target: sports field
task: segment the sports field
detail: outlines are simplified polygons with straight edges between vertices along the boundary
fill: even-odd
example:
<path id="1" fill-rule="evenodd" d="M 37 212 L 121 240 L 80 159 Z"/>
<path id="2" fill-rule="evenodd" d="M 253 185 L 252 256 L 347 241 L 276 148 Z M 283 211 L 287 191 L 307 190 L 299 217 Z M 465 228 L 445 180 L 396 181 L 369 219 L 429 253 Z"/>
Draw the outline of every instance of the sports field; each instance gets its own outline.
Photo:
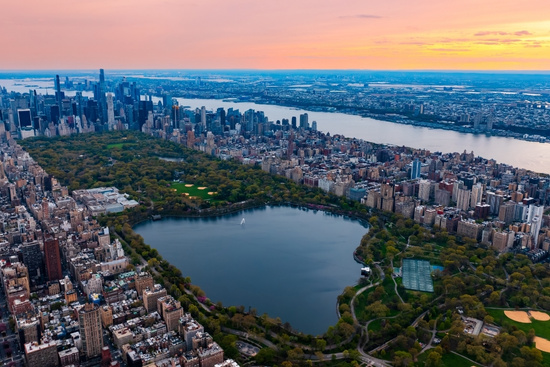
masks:
<path id="1" fill-rule="evenodd" d="M 176 182 L 172 182 L 170 186 L 171 188 L 176 190 L 178 193 L 183 194 L 189 197 L 198 197 L 204 200 L 211 200 L 215 193 L 211 191 L 206 187 L 199 187 L 192 184 L 188 184 Z"/>

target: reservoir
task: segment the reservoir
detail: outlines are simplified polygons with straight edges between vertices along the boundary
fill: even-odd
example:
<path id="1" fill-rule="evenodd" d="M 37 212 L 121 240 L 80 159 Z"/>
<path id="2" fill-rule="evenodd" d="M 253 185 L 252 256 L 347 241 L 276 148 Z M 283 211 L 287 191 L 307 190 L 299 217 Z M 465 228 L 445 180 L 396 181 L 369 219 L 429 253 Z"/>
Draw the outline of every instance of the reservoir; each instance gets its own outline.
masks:
<path id="1" fill-rule="evenodd" d="M 146 243 L 158 250 L 162 257 L 181 270 L 183 275 L 191 277 L 192 283 L 198 285 L 214 303 L 221 301 L 224 306 L 241 306 L 256 308 L 258 316 L 266 312 L 272 318 L 280 317 L 283 323 L 289 322 L 294 329 L 313 335 L 320 335 L 337 322 L 336 306 L 337 298 L 346 286 L 355 285 L 359 279 L 361 265 L 354 261 L 353 252 L 368 229 L 355 220 L 322 212 L 288 207 L 264 207 L 222 217 L 210 218 L 165 218 L 160 221 L 148 221 L 135 226 L 134 230 L 143 237 Z M 246 223 L 241 224 L 243 217 Z"/>
<path id="2" fill-rule="evenodd" d="M 242 113 L 249 109 L 264 111 L 270 122 L 299 115 L 308 112 L 309 123 L 317 121 L 318 130 L 357 138 L 376 143 L 410 147 L 446 153 L 453 152 L 473 151 L 475 155 L 490 159 L 495 159 L 499 163 L 503 163 L 541 173 L 550 173 L 550 144 L 526 141 L 511 138 L 468 133 L 401 124 L 348 114 L 327 112 L 315 112 L 283 106 L 258 104 L 250 102 L 230 102 L 214 99 L 192 99 L 176 98 L 181 106 L 188 106 L 193 109 L 205 106 L 207 110 L 215 110 L 220 107 L 238 109 Z"/>

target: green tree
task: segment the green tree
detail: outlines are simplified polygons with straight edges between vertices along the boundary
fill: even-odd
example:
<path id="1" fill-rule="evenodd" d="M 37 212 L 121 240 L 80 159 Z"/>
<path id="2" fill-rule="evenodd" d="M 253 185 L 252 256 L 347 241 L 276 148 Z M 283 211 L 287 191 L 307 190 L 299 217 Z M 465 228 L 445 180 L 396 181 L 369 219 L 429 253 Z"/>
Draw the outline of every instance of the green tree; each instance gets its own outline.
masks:
<path id="1" fill-rule="evenodd" d="M 442 357 L 438 352 L 432 351 L 428 354 L 425 365 L 428 367 L 438 367 L 441 365 L 441 361 Z"/>
<path id="2" fill-rule="evenodd" d="M 411 354 L 407 352 L 403 351 L 396 351 L 394 354 L 393 362 L 394 366 L 399 367 L 405 367 L 412 366 L 413 364 L 413 358 Z"/>
<path id="3" fill-rule="evenodd" d="M 378 318 L 383 317 L 387 315 L 389 311 L 389 308 L 380 301 L 377 301 L 372 303 L 365 308 L 366 312 L 373 317 Z"/>

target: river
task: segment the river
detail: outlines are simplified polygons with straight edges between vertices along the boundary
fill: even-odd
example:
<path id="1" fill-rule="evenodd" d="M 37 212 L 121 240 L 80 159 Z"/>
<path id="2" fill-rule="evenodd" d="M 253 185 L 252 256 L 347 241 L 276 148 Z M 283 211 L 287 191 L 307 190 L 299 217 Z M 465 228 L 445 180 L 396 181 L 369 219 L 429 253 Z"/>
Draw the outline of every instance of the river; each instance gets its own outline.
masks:
<path id="1" fill-rule="evenodd" d="M 241 113 L 249 109 L 264 111 L 270 122 L 299 115 L 308 112 L 309 122 L 316 121 L 320 131 L 354 137 L 377 143 L 428 149 L 432 151 L 453 152 L 473 151 L 478 156 L 519 167 L 528 169 L 537 172 L 550 174 L 550 144 L 525 141 L 511 138 L 473 134 L 401 124 L 341 113 L 321 112 L 315 112 L 283 106 L 258 104 L 250 102 L 230 102 L 214 99 L 195 99 L 177 98 L 180 105 L 192 108 L 198 108 L 205 106 L 207 110 L 215 110 L 220 107 L 239 109 Z"/>
<path id="2" fill-rule="evenodd" d="M 157 249 L 162 256 L 192 279 L 192 283 L 201 287 L 213 302 L 221 301 L 225 306 L 235 305 L 256 308 L 259 315 L 266 313 L 271 317 L 280 317 L 283 322 L 289 322 L 294 329 L 314 335 L 323 334 L 328 327 L 337 323 L 336 306 L 337 298 L 347 286 L 356 284 L 360 276 L 361 265 L 353 261 L 353 253 L 367 229 L 357 221 L 319 211 L 303 210 L 287 207 L 267 207 L 216 218 L 165 218 L 160 221 L 143 222 L 133 228 L 148 244 Z M 241 225 L 242 218 L 245 218 L 245 224 Z"/>
<path id="3" fill-rule="evenodd" d="M 249 109 L 264 111 L 266 116 L 272 121 L 280 120 L 305 113 L 309 114 L 309 122 L 316 121 L 320 131 L 354 137 L 376 143 L 397 145 L 443 152 L 454 152 L 473 151 L 477 155 L 489 159 L 542 173 L 550 174 L 550 144 L 525 141 L 512 138 L 465 133 L 453 131 L 401 124 L 348 114 L 325 112 L 315 112 L 289 107 L 248 102 L 229 102 L 216 99 L 198 99 L 176 98 L 181 106 L 188 106 L 192 108 L 199 108 L 204 106 L 209 110 L 215 110 L 220 107 L 238 109 L 243 112 Z M 31 89 L 37 89 L 38 93 L 54 94 L 52 78 L 34 78 L 30 79 L 0 79 L 0 85 L 7 89 L 23 93 Z M 83 92 L 84 96 L 93 97 L 92 92 Z M 74 95 L 76 91 L 67 91 L 68 96 Z M 155 104 L 160 98 L 153 97 Z"/>

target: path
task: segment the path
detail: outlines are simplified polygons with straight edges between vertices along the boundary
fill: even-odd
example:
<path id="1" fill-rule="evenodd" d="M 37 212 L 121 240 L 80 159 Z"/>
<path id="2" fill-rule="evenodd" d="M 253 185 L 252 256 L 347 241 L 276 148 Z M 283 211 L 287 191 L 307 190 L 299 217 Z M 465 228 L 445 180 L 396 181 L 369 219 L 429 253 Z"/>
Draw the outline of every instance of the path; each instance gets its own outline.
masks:
<path id="1" fill-rule="evenodd" d="M 378 264 L 374 264 L 379 271 L 381 280 L 376 283 L 368 285 L 359 289 L 352 298 L 350 302 L 350 307 L 352 315 L 354 322 L 360 327 L 362 336 L 366 334 L 367 340 L 368 342 L 368 326 L 370 322 L 375 320 L 371 320 L 365 325 L 361 325 L 358 321 L 356 316 L 355 309 L 354 305 L 356 297 L 363 293 L 365 291 L 376 286 L 382 283 L 385 278 L 385 275 L 382 268 Z M 361 337 L 358 343 L 357 348 L 361 356 L 361 361 L 365 363 L 370 364 L 377 367 L 389 366 L 388 362 L 371 356 L 363 350 L 363 345 L 361 345 Z"/>
<path id="2" fill-rule="evenodd" d="M 475 364 L 475 365 L 479 365 L 484 366 L 479 363 L 465 356 L 454 351 L 452 351 L 450 352 L 465 359 Z"/>
<path id="3" fill-rule="evenodd" d="M 427 350 L 431 349 L 432 347 L 433 349 L 432 344 L 437 332 L 437 322 L 439 318 L 439 316 L 435 319 L 434 326 L 432 331 L 432 335 L 428 344 L 421 350 L 419 354 L 421 354 Z"/>
<path id="4" fill-rule="evenodd" d="M 392 274 L 391 278 L 394 284 L 394 289 L 396 294 L 399 298 L 402 304 L 404 304 L 405 303 L 398 291 L 397 286 L 397 284 L 395 280 L 395 278 Z M 391 265 L 392 270 L 393 268 L 393 258 L 390 263 Z"/>
<path id="5" fill-rule="evenodd" d="M 221 331 L 235 335 L 245 339 L 250 339 L 262 344 L 270 348 L 275 350 L 279 350 L 279 348 L 273 343 L 265 338 L 249 333 L 246 332 L 233 329 L 222 326 Z"/>

